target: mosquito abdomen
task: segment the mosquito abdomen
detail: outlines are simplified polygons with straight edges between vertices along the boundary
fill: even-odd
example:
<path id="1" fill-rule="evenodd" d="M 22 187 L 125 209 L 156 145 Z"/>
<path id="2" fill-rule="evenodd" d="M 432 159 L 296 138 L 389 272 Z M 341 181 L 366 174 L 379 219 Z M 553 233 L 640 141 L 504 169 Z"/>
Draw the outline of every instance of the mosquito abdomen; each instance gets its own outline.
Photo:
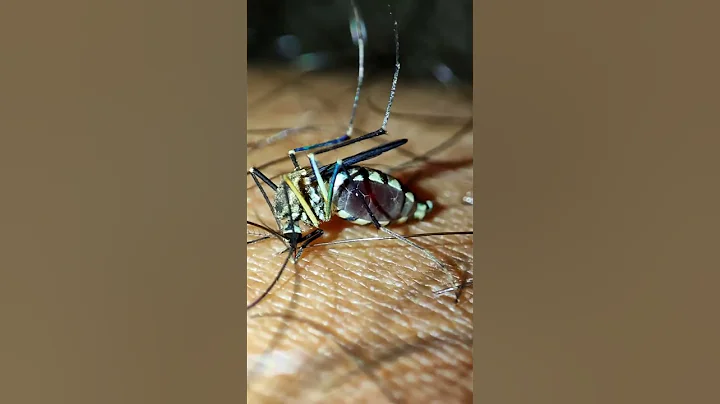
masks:
<path id="1" fill-rule="evenodd" d="M 372 223 L 372 219 L 368 211 L 368 207 L 381 226 L 397 223 L 403 223 L 409 219 L 422 220 L 432 209 L 433 205 L 431 201 L 418 201 L 415 195 L 404 187 L 400 181 L 395 178 L 380 171 L 364 167 L 352 167 L 347 170 L 350 178 L 344 173 L 338 173 L 333 192 L 333 202 L 338 216 L 355 224 L 364 225 Z"/>

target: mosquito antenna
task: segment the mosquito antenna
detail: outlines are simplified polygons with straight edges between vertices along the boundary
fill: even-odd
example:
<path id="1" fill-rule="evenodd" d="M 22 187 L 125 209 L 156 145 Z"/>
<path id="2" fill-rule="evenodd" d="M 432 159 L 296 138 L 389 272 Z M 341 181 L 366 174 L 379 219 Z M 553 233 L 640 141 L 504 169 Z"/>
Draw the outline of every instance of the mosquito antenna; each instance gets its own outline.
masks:
<path id="1" fill-rule="evenodd" d="M 391 108 L 395 95 L 398 77 L 400 68 L 399 53 L 399 40 L 398 25 L 397 21 L 393 18 L 394 27 L 395 47 L 395 64 L 393 80 L 390 92 L 389 100 L 387 106 L 382 126 L 381 128 L 385 131 L 390 116 L 390 112 Z M 389 4 L 388 4 L 390 16 L 393 16 L 392 10 Z"/>
<path id="2" fill-rule="evenodd" d="M 361 88 L 364 78 L 364 52 L 365 42 L 367 39 L 366 27 L 357 7 L 354 0 L 351 0 L 352 16 L 350 20 L 350 29 L 353 40 L 358 46 L 359 57 L 357 86 L 349 124 L 346 133 L 348 137 L 352 134 L 354 122 L 358 105 Z"/>

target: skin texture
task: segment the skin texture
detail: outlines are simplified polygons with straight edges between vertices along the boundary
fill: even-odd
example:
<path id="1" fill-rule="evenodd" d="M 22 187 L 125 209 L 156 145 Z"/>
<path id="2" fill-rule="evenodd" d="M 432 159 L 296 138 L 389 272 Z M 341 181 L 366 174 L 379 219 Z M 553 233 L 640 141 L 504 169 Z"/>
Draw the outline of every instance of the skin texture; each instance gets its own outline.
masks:
<path id="1" fill-rule="evenodd" d="M 248 403 L 303 402 L 428 402 L 463 403 L 472 401 L 472 287 L 465 288 L 458 305 L 454 303 L 454 294 L 439 296 L 432 293 L 473 275 L 472 235 L 413 238 L 447 264 L 445 272 L 417 250 L 397 240 L 376 241 L 309 248 L 295 267 L 290 262 L 283 276 L 268 297 L 248 312 Z M 472 207 L 462 203 L 463 196 L 472 189 L 472 137 L 471 102 L 461 92 L 403 82 L 401 74 L 387 135 L 317 157 L 323 165 L 389 140 L 409 138 L 405 146 L 362 164 L 389 172 L 401 180 L 422 200 L 432 199 L 436 209 L 422 222 L 409 222 L 391 229 L 405 235 L 421 232 L 473 230 Z M 273 159 L 285 156 L 283 163 L 261 170 L 270 177 L 291 169 L 286 150 L 336 137 L 345 132 L 356 84 L 353 75 L 313 75 L 302 77 L 284 70 L 249 70 L 248 164 L 256 166 Z M 284 244 L 275 239 L 248 245 L 248 303 L 256 299 L 270 283 L 285 259 Z M 391 80 L 390 76 L 381 81 L 368 80 L 362 91 L 354 136 L 380 128 Z M 388 236 L 371 226 L 357 226 L 337 218 L 320 226 L 327 232 L 317 243 L 361 237 Z M 248 219 L 276 229 L 275 221 L 250 176 L 248 176 Z M 272 134 L 282 129 L 311 125 L 316 126 L 266 146 L 263 142 Z M 424 161 L 416 158 L 444 143 L 445 147 Z M 407 168 L 393 171 L 392 167 L 414 161 Z M 308 165 L 305 155 L 297 156 L 301 166 Z M 250 226 L 248 232 L 264 233 Z M 248 233 L 248 241 L 259 237 Z"/>

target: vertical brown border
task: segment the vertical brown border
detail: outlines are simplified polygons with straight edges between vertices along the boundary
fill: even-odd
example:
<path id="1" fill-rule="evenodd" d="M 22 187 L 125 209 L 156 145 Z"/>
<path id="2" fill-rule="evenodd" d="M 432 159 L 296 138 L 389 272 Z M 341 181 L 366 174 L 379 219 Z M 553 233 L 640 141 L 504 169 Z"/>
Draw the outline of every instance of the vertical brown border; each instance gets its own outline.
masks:
<path id="1" fill-rule="evenodd" d="M 242 133 L 244 151 L 247 151 L 247 104 L 248 100 L 247 95 L 247 38 L 248 34 L 247 23 L 247 3 L 239 2 L 244 5 L 239 20 L 242 40 L 242 46 L 240 56 L 242 60 L 242 66 L 239 72 L 242 82 L 241 88 L 242 106 L 238 114 L 240 118 L 240 133 Z M 241 336 L 238 341 L 237 346 L 242 352 L 244 357 L 242 373 L 237 375 L 236 383 L 241 386 L 243 394 L 240 402 L 247 402 L 247 379 L 246 375 L 247 363 L 247 316 L 241 321 L 242 327 Z M 247 249 L 244 247 L 239 249 L 242 260 L 242 265 L 238 268 L 242 268 L 241 275 L 242 281 L 239 295 L 242 305 L 238 309 L 246 307 L 247 297 Z M 245 175 L 246 181 L 243 187 L 243 197 L 239 206 L 243 216 L 247 221 L 247 175 Z M 246 173 L 247 169 L 247 152 L 237 154 L 242 157 L 238 160 Z M 230 395 L 229 399 L 234 399 L 234 395 Z M 235 344 L 231 349 L 235 350 Z"/>
<path id="2" fill-rule="evenodd" d="M 3 51 L 0 79 L 0 182 L 0 269 L 0 403 L 205 403 L 243 402 L 246 325 L 241 313 L 245 304 L 245 249 L 242 245 L 246 202 L 244 186 L 246 113 L 246 4 L 235 1 L 216 2 L 146 0 L 114 2 L 5 2 L 0 17 L 0 47 Z"/>
<path id="3" fill-rule="evenodd" d="M 718 186 L 718 103 L 720 62 L 716 51 L 718 7 L 706 2 L 584 2 L 555 0 L 538 2 L 478 2 L 475 8 L 475 118 L 477 186 L 477 268 L 475 325 L 476 403 L 574 403 L 717 402 L 718 347 L 718 280 L 717 230 L 720 226 Z"/>

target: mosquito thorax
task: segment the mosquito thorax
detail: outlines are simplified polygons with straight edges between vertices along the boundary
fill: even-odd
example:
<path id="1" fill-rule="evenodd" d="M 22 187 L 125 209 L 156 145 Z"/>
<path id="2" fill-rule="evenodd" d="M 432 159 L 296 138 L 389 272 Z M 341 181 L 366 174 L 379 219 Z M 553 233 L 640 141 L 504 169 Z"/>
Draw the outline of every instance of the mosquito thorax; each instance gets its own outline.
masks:
<path id="1" fill-rule="evenodd" d="M 278 186 L 275 197 L 274 206 L 274 213 L 279 220 L 286 232 L 292 231 L 296 231 L 297 223 L 301 222 L 309 226 L 316 227 L 316 226 L 295 192 L 291 188 L 287 182 L 283 181 Z M 310 208 L 314 216 L 320 223 L 328 220 L 325 214 L 325 210 L 324 201 L 321 195 L 317 182 L 309 179 L 312 169 L 307 167 L 294 170 L 285 177 L 295 186 L 301 197 Z"/>

